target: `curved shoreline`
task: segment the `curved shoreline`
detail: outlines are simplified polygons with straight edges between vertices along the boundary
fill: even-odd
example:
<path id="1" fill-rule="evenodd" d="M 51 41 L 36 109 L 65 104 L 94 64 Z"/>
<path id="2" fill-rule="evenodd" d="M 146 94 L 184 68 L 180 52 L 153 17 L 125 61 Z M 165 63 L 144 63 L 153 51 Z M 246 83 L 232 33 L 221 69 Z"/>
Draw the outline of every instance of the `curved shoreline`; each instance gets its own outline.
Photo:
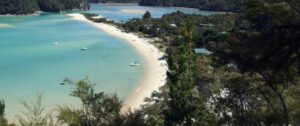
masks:
<path id="1" fill-rule="evenodd" d="M 144 98 L 149 97 L 150 97 L 152 92 L 154 91 L 158 91 L 159 87 L 163 86 L 166 82 L 165 80 L 166 78 L 166 73 L 168 69 L 167 64 L 165 60 L 158 60 L 165 54 L 161 52 L 155 47 L 155 46 L 149 43 L 152 40 L 145 38 L 141 38 L 138 36 L 132 33 L 127 33 L 123 32 L 119 29 L 116 27 L 112 25 L 101 23 L 97 23 L 90 21 L 87 19 L 81 14 L 67 14 L 67 16 L 69 16 L 74 20 L 80 21 L 91 24 L 94 26 L 111 35 L 119 38 L 124 40 L 133 46 L 142 56 L 145 60 L 147 64 L 146 66 L 145 73 L 138 86 L 126 99 L 123 103 L 123 106 L 121 110 L 122 113 L 129 111 L 129 109 L 137 109 L 141 106 L 140 105 L 144 104 Z"/>

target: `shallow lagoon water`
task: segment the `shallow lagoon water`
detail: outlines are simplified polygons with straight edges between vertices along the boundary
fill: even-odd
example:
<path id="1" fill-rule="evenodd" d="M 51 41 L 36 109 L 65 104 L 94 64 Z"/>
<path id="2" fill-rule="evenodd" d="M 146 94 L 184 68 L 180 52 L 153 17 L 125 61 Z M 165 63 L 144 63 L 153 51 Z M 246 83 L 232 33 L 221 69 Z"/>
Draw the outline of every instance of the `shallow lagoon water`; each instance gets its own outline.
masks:
<path id="1" fill-rule="evenodd" d="M 0 97 L 4 99 L 6 104 L 6 115 L 11 118 L 22 109 L 18 99 L 32 99 L 37 92 L 42 92 L 44 96 L 46 106 L 52 106 L 56 104 L 63 104 L 76 103 L 79 101 L 69 96 L 69 92 L 71 91 L 71 87 L 66 85 L 59 85 L 64 78 L 69 78 L 75 81 L 87 77 L 93 82 L 97 84 L 96 90 L 112 93 L 116 92 L 121 98 L 125 97 L 134 89 L 142 75 L 144 69 L 143 65 L 139 67 L 130 67 L 129 63 L 136 60 L 143 62 L 142 58 L 132 47 L 122 40 L 113 37 L 103 32 L 88 24 L 72 20 L 68 17 L 64 15 L 52 14 L 45 14 L 47 15 L 28 17 L 1 17 L 0 22 L 4 24 L 9 24 L 13 27 L 0 29 Z M 85 47 L 89 49 L 86 51 L 81 51 L 80 49 Z"/>
<path id="2" fill-rule="evenodd" d="M 116 93 L 123 99 L 131 93 L 135 88 L 143 75 L 146 65 L 140 55 L 128 44 L 122 40 L 113 37 L 96 28 L 89 24 L 72 20 L 63 14 L 57 14 L 45 13 L 39 16 L 15 17 L 17 16 L 7 17 L 0 17 L 0 25 L 6 27 L 0 27 L 0 98 L 4 99 L 6 104 L 6 115 L 9 119 L 13 119 L 23 108 L 20 104 L 20 99 L 32 99 L 38 92 L 43 93 L 45 106 L 51 110 L 56 105 L 68 104 L 79 105 L 79 100 L 69 95 L 73 87 L 60 85 L 60 83 L 65 77 L 75 81 L 88 77 L 93 82 L 97 84 L 96 87 L 97 91 L 103 91 L 109 93 Z M 186 13 L 200 13 L 205 15 L 214 14 L 210 12 L 200 12 L 194 9 L 153 7 L 142 7 L 134 5 L 119 6 L 117 5 L 111 5 L 91 4 L 92 8 L 89 12 L 98 13 L 110 19 L 117 21 L 127 20 L 131 18 L 138 18 L 144 14 L 138 13 L 121 13 L 125 9 L 150 11 L 154 17 L 159 17 L 166 13 L 174 12 L 180 9 Z M 138 67 L 130 67 L 129 63 L 138 60 L 142 65 Z M 80 49 L 85 47 L 89 49 L 86 51 L 81 51 Z"/>

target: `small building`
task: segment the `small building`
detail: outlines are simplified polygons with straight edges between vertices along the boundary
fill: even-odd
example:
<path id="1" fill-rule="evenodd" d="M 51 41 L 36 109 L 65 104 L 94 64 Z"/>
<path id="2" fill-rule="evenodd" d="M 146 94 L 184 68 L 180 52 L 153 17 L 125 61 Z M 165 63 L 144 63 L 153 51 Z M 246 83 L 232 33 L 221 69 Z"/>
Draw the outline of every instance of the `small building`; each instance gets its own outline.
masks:
<path id="1" fill-rule="evenodd" d="M 230 63 L 226 65 L 228 66 L 226 67 L 233 69 L 237 69 L 238 67 L 236 64 Z"/>
<path id="2" fill-rule="evenodd" d="M 144 27 L 152 27 L 154 25 L 150 24 L 144 24 Z"/>
<path id="3" fill-rule="evenodd" d="M 222 31 L 221 34 L 227 34 L 227 32 L 226 31 Z"/>
<path id="4" fill-rule="evenodd" d="M 206 50 L 208 49 L 202 48 L 195 48 L 194 50 L 196 54 L 203 55 L 207 55 L 212 53 L 213 52 Z"/>
<path id="5" fill-rule="evenodd" d="M 210 27 L 214 27 L 216 25 L 212 24 L 208 23 L 210 24 L 200 24 L 200 26 Z"/>
<path id="6" fill-rule="evenodd" d="M 178 27 L 177 26 L 176 24 L 170 24 L 170 26 L 174 27 Z"/>
<path id="7" fill-rule="evenodd" d="M 152 26 L 152 24 L 145 24 L 144 27 L 148 30 L 150 30 Z"/>

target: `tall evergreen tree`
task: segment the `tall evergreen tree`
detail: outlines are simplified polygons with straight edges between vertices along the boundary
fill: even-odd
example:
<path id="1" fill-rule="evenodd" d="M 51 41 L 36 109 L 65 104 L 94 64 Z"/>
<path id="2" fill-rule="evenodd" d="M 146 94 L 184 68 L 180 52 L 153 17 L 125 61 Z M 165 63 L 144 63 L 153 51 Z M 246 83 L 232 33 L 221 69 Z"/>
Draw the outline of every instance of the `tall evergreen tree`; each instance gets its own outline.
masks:
<path id="1" fill-rule="evenodd" d="M 147 19 L 151 18 L 151 13 L 149 11 L 145 11 L 147 12 L 143 15 L 143 19 Z"/>
<path id="2" fill-rule="evenodd" d="M 178 47 L 178 51 L 176 55 L 168 53 L 173 56 L 171 56 L 168 61 L 169 65 L 171 71 L 168 74 L 169 81 L 168 81 L 167 85 L 169 89 L 169 99 L 171 99 L 167 101 L 167 108 L 164 113 L 165 113 L 165 125 L 168 126 L 179 125 L 192 126 L 195 121 L 201 121 L 196 116 L 202 116 L 203 112 L 204 104 L 203 100 L 200 94 L 197 89 L 197 75 L 196 56 L 193 50 L 194 46 L 192 41 L 193 35 L 192 22 L 190 19 L 187 23 L 185 28 L 182 33 L 184 37 L 180 47 Z"/>

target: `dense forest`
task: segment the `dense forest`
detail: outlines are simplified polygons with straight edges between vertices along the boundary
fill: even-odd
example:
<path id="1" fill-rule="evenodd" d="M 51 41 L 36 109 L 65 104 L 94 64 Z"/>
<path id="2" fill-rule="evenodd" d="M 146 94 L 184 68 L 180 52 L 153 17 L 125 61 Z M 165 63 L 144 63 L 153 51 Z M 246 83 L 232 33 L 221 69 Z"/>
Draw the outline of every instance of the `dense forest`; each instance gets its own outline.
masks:
<path id="1" fill-rule="evenodd" d="M 246 9 L 242 8 L 249 2 L 253 2 L 250 0 L 141 0 L 139 4 L 145 6 L 165 6 L 169 7 L 173 6 L 178 7 L 186 7 L 197 8 L 201 10 L 214 11 L 236 12 L 240 12 Z M 293 6 L 299 6 L 299 0 L 297 3 L 297 0 L 264 0 L 267 2 L 274 3 L 285 2 L 292 3 L 296 3 L 296 5 L 290 5 Z"/>
<path id="2" fill-rule="evenodd" d="M 161 17 L 163 18 L 144 18 L 140 19 L 138 18 L 132 19 L 120 25 L 125 29 L 123 30 L 130 32 L 140 32 L 148 36 L 153 37 L 158 37 L 163 40 L 162 43 L 166 45 L 171 41 L 175 40 L 177 36 L 181 35 L 182 29 L 185 25 L 186 20 L 193 19 L 193 24 L 194 32 L 193 37 L 196 47 L 204 47 L 206 39 L 218 39 L 225 35 L 230 29 L 234 28 L 236 20 L 238 19 L 238 14 L 217 14 L 209 16 L 203 16 L 194 14 L 190 15 L 185 14 L 181 12 L 173 12 L 175 13 L 166 14 Z"/>
<path id="3" fill-rule="evenodd" d="M 155 19 L 151 17 L 151 13 L 147 12 L 141 19 L 134 19 L 121 24 L 116 24 L 126 32 L 141 32 L 149 36 L 162 38 L 164 43 L 158 42 L 166 48 L 166 57 L 169 67 L 167 84 L 158 91 L 153 92 L 151 98 L 145 98 L 146 103 L 139 109 L 126 113 L 121 113 L 122 101 L 114 94 L 106 94 L 102 92 L 96 92 L 94 88 L 95 84 L 91 83 L 88 78 L 75 82 L 67 79 L 63 81 L 73 88 L 71 95 L 80 99 L 82 106 L 76 109 L 70 106 L 59 106 L 55 114 L 47 113 L 42 105 L 42 98 L 39 94 L 35 101 L 23 101 L 22 103 L 28 110 L 24 111 L 17 123 L 23 126 L 58 126 L 65 124 L 72 126 L 217 126 L 221 125 L 238 126 L 287 126 L 300 124 L 300 45 L 299 41 L 300 31 L 299 1 L 289 1 L 285 3 L 278 1 L 267 2 L 260 0 L 253 0 L 242 7 L 245 13 L 204 16 L 185 14 L 178 12 L 165 15 L 161 18 Z M 8 126 L 5 116 L 5 102 L 0 100 L 0 126 Z M 213 53 L 195 53 L 195 47 L 205 48 Z M 108 21 L 103 19 L 93 20 L 101 23 Z M 55 122 L 53 118 L 59 119 Z"/>
<path id="4" fill-rule="evenodd" d="M 89 9 L 89 5 L 87 0 L 37 0 L 37 2 L 41 11 L 50 12 L 57 12 L 69 10 L 87 10 Z"/>
<path id="5" fill-rule="evenodd" d="M 69 10 L 85 10 L 89 9 L 89 5 L 87 0 L 1 0 L 0 3 L 0 14 L 14 14 L 18 15 L 27 14 L 32 14 L 36 12 L 36 11 L 53 12 L 59 12 Z"/>
<path id="6" fill-rule="evenodd" d="M 249 0 L 140 0 L 142 1 L 138 4 L 145 6 L 171 6 L 184 7 L 199 8 L 200 10 L 219 11 L 225 11 L 236 12 L 240 12 L 242 9 L 242 5 Z"/>
<path id="7" fill-rule="evenodd" d="M 18 14 L 16 15 L 25 14 L 31 14 L 39 10 L 47 12 L 58 12 L 68 10 L 82 10 L 89 9 L 88 3 L 104 3 L 108 2 L 123 3 L 138 3 L 143 6 L 165 6 L 169 7 L 171 6 L 182 7 L 186 7 L 197 8 L 201 10 L 215 11 L 238 12 L 242 11 L 245 4 L 249 3 L 249 0 L 209 0 L 211 1 L 203 0 L 0 0 L 0 14 Z M 268 2 L 292 2 L 297 3 L 296 0 L 265 0 Z M 299 6 L 299 1 L 298 4 L 292 5 L 290 6 Z"/>
<path id="8" fill-rule="evenodd" d="M 39 8 L 36 1 L 34 0 L 1 0 L 0 3 L 0 14 L 18 14 L 16 15 L 23 14 L 31 14 L 37 11 L 38 9 L 39 11 Z"/>

